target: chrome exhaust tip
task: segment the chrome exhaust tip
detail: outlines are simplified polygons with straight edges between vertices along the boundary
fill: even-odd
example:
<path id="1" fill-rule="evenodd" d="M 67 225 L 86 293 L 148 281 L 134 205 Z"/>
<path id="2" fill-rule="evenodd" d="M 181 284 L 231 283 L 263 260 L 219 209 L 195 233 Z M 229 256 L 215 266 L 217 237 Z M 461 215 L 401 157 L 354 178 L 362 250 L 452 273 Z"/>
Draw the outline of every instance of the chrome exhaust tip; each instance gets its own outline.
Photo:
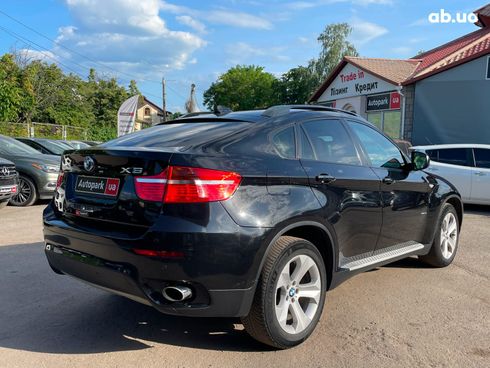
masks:
<path id="1" fill-rule="evenodd" d="M 183 301 L 192 297 L 192 291 L 190 288 L 183 286 L 167 286 L 169 287 L 165 287 L 162 291 L 162 294 L 165 299 L 172 302 L 179 302 Z"/>

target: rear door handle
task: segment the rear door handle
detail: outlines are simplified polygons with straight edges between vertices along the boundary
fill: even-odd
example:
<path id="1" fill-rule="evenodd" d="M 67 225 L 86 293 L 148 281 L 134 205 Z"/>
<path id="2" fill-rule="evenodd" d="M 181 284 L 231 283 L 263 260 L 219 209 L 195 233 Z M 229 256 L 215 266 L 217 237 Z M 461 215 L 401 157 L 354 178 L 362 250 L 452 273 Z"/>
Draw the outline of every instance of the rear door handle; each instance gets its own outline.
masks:
<path id="1" fill-rule="evenodd" d="M 384 178 L 383 178 L 382 182 L 388 185 L 389 185 L 395 182 L 396 181 L 392 178 L 388 176 Z"/>
<path id="2" fill-rule="evenodd" d="M 324 184 L 332 182 L 336 180 L 336 178 L 328 174 L 323 173 L 318 175 L 317 175 L 315 179 L 319 182 Z"/>
<path id="3" fill-rule="evenodd" d="M 480 176 L 485 176 L 486 174 L 486 173 L 479 171 L 481 172 L 475 172 L 475 175 Z"/>

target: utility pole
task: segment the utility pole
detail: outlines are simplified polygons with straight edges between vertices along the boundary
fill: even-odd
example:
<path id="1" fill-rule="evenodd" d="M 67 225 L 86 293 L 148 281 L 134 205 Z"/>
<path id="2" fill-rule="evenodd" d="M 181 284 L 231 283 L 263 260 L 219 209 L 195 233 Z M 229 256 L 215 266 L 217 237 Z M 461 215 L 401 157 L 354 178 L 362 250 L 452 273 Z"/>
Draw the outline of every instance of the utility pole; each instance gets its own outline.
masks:
<path id="1" fill-rule="evenodd" d="M 166 110 L 166 90 L 165 79 L 166 78 L 162 77 L 162 102 L 163 116 L 164 114 L 163 121 L 165 122 L 167 121 Z"/>

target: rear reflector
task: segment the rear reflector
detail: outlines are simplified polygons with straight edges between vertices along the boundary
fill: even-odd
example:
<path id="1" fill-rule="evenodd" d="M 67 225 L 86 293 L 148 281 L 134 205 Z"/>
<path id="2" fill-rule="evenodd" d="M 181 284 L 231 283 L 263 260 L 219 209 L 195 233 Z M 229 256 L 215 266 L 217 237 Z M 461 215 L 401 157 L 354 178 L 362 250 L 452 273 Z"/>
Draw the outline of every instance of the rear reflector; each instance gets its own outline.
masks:
<path id="1" fill-rule="evenodd" d="M 64 172 L 60 172 L 58 175 L 57 179 L 56 188 L 56 189 L 60 187 L 63 181 L 64 176 Z"/>
<path id="2" fill-rule="evenodd" d="M 190 203 L 220 201 L 230 198 L 234 193 L 238 187 L 241 181 L 241 176 L 234 172 L 223 171 L 210 169 L 175 166 L 170 166 L 158 176 L 143 176 L 135 178 L 135 186 L 138 197 L 144 200 L 153 201 L 162 201 L 166 203 Z"/>
<path id="3" fill-rule="evenodd" d="M 139 255 L 152 257 L 169 258 L 184 258 L 184 254 L 183 252 L 175 251 L 160 251 L 156 250 L 140 249 L 133 249 L 134 253 Z"/>

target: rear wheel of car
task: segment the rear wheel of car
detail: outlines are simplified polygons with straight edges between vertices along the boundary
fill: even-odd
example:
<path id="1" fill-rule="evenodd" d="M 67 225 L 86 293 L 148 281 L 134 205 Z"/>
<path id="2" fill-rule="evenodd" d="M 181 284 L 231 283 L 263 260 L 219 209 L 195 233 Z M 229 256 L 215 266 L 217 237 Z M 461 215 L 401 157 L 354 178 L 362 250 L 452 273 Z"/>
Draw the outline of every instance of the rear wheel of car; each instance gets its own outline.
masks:
<path id="1" fill-rule="evenodd" d="M 439 227 L 430 251 L 427 255 L 418 257 L 424 262 L 436 267 L 445 267 L 452 263 L 457 251 L 459 238 L 459 229 L 460 231 L 458 216 L 454 207 L 450 204 L 446 204 L 444 205 L 438 225 Z"/>
<path id="2" fill-rule="evenodd" d="M 38 197 L 36 187 L 33 181 L 29 178 L 23 175 L 19 176 L 18 190 L 17 194 L 10 199 L 10 204 L 17 206 L 28 206 L 32 205 L 37 201 Z"/>
<path id="3" fill-rule="evenodd" d="M 313 244 L 303 239 L 287 236 L 283 236 L 276 241 L 267 257 L 261 274 L 252 306 L 248 316 L 242 318 L 242 322 L 247 332 L 258 341 L 277 348 L 284 349 L 292 347 L 301 343 L 309 337 L 317 324 L 322 312 L 325 298 L 327 278 L 324 264 L 321 254 Z"/>

